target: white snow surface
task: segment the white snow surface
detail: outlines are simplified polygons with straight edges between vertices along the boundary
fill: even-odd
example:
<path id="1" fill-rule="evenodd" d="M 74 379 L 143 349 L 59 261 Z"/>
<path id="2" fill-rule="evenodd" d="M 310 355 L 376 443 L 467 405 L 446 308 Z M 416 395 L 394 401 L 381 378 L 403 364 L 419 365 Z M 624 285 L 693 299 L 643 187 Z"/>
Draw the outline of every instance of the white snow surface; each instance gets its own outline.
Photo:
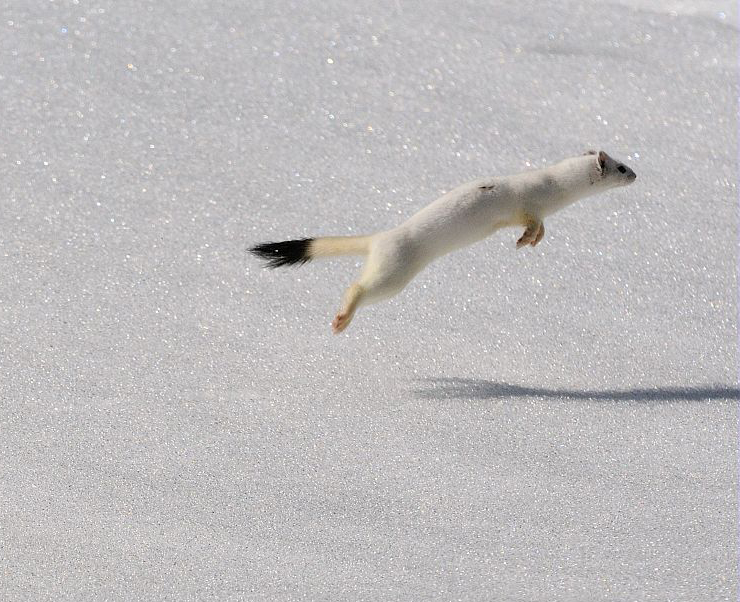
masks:
<path id="1" fill-rule="evenodd" d="M 737 3 L 721 1 L 411 2 L 120 0 L 3 1 L 0 5 L 0 171 L 0 598 L 8 600 L 240 600 L 723 601 L 737 598 L 737 161 Z M 545 240 L 535 249 L 515 250 L 515 229 L 438 260 L 392 301 L 361 309 L 345 335 L 332 336 L 329 323 L 360 264 L 351 257 L 269 272 L 245 250 L 254 243 L 308 236 L 369 233 L 390 227 L 466 180 L 542 166 L 591 148 L 605 150 L 637 171 L 636 184 L 582 201 L 547 220 Z"/>

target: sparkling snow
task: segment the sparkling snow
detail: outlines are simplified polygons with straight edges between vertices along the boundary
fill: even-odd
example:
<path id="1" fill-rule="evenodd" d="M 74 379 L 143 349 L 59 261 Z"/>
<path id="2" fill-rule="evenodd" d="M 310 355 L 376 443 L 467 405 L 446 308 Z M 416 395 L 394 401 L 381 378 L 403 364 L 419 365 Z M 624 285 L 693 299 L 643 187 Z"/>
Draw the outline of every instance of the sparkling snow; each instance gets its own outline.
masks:
<path id="1" fill-rule="evenodd" d="M 730 1 L 397 2 L 55 0 L 0 3 L 0 97 L 3 109 L 0 155 L 0 597 L 7 600 L 118 599 L 657 601 L 713 602 L 737 598 L 737 98 L 738 14 Z M 331 336 L 329 322 L 359 263 L 350 258 L 267 272 L 245 249 L 261 241 L 387 229 L 464 180 L 545 165 L 591 148 L 603 148 L 638 172 L 635 185 L 580 202 L 549 219 L 543 244 L 516 252 L 514 229 L 438 261 L 391 301 L 361 309 L 345 335 Z"/>

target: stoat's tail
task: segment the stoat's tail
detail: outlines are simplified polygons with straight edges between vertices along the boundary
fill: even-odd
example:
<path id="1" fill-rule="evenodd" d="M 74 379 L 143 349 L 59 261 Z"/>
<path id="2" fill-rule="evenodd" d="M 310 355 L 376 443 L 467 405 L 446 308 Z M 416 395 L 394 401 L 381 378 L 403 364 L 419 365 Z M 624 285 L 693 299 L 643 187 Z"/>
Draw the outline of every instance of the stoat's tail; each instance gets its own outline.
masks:
<path id="1" fill-rule="evenodd" d="M 314 238 L 264 243 L 251 248 L 250 252 L 267 261 L 267 267 L 274 268 L 288 265 L 301 264 L 315 258 L 342 255 L 364 255 L 368 253 L 371 236 L 352 236 L 350 237 L 332 237 Z"/>

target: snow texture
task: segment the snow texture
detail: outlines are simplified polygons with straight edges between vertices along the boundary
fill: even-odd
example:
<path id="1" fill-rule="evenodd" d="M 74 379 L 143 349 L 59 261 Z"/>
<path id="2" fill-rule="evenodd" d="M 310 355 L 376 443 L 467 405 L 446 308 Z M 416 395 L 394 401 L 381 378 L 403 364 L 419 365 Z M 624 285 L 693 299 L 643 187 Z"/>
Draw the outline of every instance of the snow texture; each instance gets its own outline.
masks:
<path id="1" fill-rule="evenodd" d="M 738 5 L 725 1 L 405 2 L 128 0 L 6 1 L 0 7 L 0 170 L 0 598 L 10 600 L 272 600 L 723 601 L 737 597 L 737 97 Z M 545 165 L 591 148 L 603 149 L 636 169 L 637 183 L 580 202 L 547 220 L 547 237 L 536 249 L 515 250 L 519 231 L 511 230 L 436 261 L 392 301 L 361 309 L 345 335 L 332 336 L 329 323 L 360 263 L 351 257 L 268 271 L 246 249 L 265 241 L 372 232 L 391 227 L 450 188 L 473 178 Z"/>

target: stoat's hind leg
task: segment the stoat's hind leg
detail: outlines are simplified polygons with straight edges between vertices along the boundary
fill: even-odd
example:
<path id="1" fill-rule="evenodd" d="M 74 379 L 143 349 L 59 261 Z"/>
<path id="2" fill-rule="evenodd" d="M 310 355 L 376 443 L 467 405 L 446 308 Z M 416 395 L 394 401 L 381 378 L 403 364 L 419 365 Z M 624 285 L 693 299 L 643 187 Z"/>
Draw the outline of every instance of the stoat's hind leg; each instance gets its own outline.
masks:
<path id="1" fill-rule="evenodd" d="M 527 245 L 536 246 L 543 238 L 545 231 L 543 221 L 531 217 L 527 219 L 525 232 L 523 234 L 516 243 L 517 249 Z"/>
<path id="2" fill-rule="evenodd" d="M 344 295 L 342 305 L 333 322 L 332 327 L 335 334 L 343 331 L 349 324 L 358 306 L 374 303 L 393 296 L 402 290 L 422 266 L 407 247 L 399 243 L 391 237 L 386 237 L 370 248 L 370 252 L 364 266 L 360 278 L 348 288 Z"/>
<path id="3" fill-rule="evenodd" d="M 353 283 L 344 293 L 342 304 L 332 323 L 332 329 L 335 335 L 341 332 L 348 326 L 352 319 L 360 301 L 364 293 L 364 288 L 357 283 Z"/>

